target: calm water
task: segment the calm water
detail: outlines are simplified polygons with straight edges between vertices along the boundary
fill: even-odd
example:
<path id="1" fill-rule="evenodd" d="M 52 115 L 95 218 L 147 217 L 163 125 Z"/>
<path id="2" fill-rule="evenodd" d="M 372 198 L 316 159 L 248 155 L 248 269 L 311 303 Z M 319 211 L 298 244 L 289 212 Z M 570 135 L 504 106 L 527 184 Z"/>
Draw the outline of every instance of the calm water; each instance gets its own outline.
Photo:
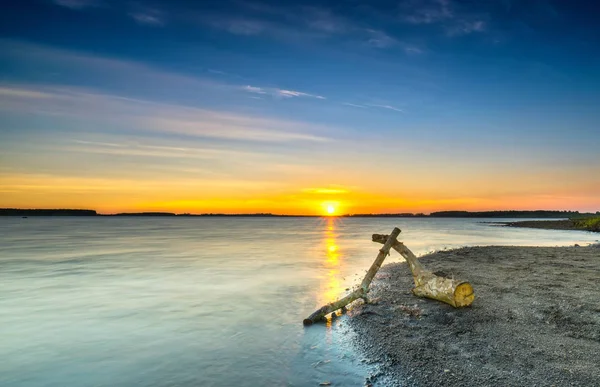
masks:
<path id="1" fill-rule="evenodd" d="M 301 321 L 317 307 L 340 296 L 346 288 L 356 283 L 375 257 L 379 248 L 369 240 L 372 233 L 389 233 L 395 225 L 402 229 L 401 239 L 416 253 L 467 245 L 564 245 L 594 243 L 599 235 L 584 232 L 502 228 L 480 223 L 482 219 L 417 219 L 211 218 L 14 218 L 0 217 L 0 385 L 5 386 L 312 386 L 327 380 L 337 385 L 362 386 L 368 372 L 350 343 L 352 334 L 343 318 L 330 326 L 302 327 Z M 399 260 L 394 254 L 387 261 Z"/>

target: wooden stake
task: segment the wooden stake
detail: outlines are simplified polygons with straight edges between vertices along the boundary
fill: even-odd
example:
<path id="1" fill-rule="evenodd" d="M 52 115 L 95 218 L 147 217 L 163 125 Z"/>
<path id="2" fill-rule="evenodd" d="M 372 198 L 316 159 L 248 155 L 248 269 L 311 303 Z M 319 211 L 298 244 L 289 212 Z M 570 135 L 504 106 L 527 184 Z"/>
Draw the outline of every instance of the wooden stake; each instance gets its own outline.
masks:
<path id="1" fill-rule="evenodd" d="M 369 290 L 369 286 L 380 267 L 385 259 L 389 254 L 389 249 L 397 243 L 396 237 L 397 238 L 401 231 L 401 230 L 395 227 L 391 234 L 382 242 L 384 245 L 380 250 L 378 255 L 365 276 L 359 288 L 340 300 L 334 302 L 323 306 L 311 314 L 310 316 L 303 320 L 303 325 L 311 325 L 316 322 L 321 321 L 327 314 L 332 313 L 358 299 L 367 299 L 367 294 Z"/>
<path id="2" fill-rule="evenodd" d="M 402 242 L 396 241 L 392 247 L 405 258 L 412 272 L 415 285 L 413 290 L 413 294 L 420 297 L 425 297 L 438 300 L 449 304 L 455 307 L 462 307 L 470 305 L 474 299 L 474 292 L 472 287 L 467 281 L 461 281 L 436 275 L 428 270 L 425 270 L 414 254 Z M 387 243 L 389 240 L 387 235 L 373 234 L 372 241 L 380 243 Z"/>

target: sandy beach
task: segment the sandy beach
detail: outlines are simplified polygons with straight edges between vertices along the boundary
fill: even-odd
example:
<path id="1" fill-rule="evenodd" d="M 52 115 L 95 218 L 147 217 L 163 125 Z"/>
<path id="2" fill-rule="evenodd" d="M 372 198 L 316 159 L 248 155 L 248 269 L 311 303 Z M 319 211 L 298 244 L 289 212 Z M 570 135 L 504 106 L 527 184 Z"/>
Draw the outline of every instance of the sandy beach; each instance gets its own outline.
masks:
<path id="1" fill-rule="evenodd" d="M 377 302 L 353 308 L 349 322 L 358 333 L 358 343 L 366 352 L 365 362 L 379 365 L 381 371 L 365 384 L 401 386 L 491 386 L 597 386 L 600 382 L 600 266 L 600 244 L 584 247 L 474 247 L 438 252 L 422 257 L 421 262 L 429 269 L 467 280 L 473 285 L 477 297 L 471 307 L 456 309 L 440 302 L 414 297 L 410 291 L 413 285 L 412 277 L 406 263 L 388 264 L 381 269 L 372 285 L 372 296 Z"/>

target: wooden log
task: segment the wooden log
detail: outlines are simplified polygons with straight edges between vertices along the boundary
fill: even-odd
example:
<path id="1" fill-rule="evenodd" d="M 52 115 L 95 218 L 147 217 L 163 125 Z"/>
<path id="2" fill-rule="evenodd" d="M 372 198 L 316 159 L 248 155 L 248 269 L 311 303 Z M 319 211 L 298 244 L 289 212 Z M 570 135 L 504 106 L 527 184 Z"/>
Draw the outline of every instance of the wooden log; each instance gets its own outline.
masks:
<path id="1" fill-rule="evenodd" d="M 348 295 L 341 299 L 323 306 L 311 314 L 310 316 L 303 320 L 303 325 L 311 325 L 316 322 L 323 320 L 326 315 L 344 307 L 357 299 L 362 299 L 366 300 L 370 284 L 385 259 L 389 254 L 389 250 L 397 242 L 396 238 L 400 234 L 401 230 L 395 227 L 392 232 L 383 242 L 384 246 L 379 251 L 378 255 L 365 276 L 359 288 L 358 288 Z"/>
<path id="2" fill-rule="evenodd" d="M 392 247 L 405 258 L 413 275 L 415 287 L 412 291 L 414 295 L 438 300 L 451 305 L 457 308 L 471 305 L 474 299 L 474 292 L 472 286 L 467 282 L 435 275 L 435 274 L 423 268 L 417 257 L 402 242 L 396 241 Z M 373 234 L 372 241 L 380 243 L 387 243 L 388 235 Z"/>

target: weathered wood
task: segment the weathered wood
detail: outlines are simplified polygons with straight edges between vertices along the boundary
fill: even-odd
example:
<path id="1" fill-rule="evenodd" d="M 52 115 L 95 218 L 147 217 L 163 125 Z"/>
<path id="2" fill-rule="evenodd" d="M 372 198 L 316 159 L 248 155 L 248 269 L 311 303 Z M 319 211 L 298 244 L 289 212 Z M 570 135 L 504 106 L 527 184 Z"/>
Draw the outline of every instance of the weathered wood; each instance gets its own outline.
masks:
<path id="1" fill-rule="evenodd" d="M 438 300 L 449 304 L 455 307 L 462 307 L 470 305 L 474 299 L 474 292 L 472 286 L 467 282 L 439 276 L 423 268 L 417 257 L 402 242 L 396 241 L 392 247 L 405 258 L 413 275 L 415 286 L 413 290 L 413 294 L 420 297 L 425 297 Z M 373 234 L 372 241 L 380 243 L 387 243 L 388 239 L 388 235 Z"/>
<path id="2" fill-rule="evenodd" d="M 358 288 L 348 295 L 341 299 L 323 306 L 311 314 L 311 315 L 302 321 L 304 325 L 311 325 L 316 322 L 323 320 L 326 315 L 344 307 L 357 299 L 366 299 L 369 290 L 369 286 L 380 267 L 385 259 L 389 254 L 390 249 L 397 241 L 396 239 L 402 230 L 395 228 L 389 236 L 386 236 L 386 240 L 382 242 L 384 245 L 379 251 L 378 255 L 365 276 L 359 288 Z"/>

